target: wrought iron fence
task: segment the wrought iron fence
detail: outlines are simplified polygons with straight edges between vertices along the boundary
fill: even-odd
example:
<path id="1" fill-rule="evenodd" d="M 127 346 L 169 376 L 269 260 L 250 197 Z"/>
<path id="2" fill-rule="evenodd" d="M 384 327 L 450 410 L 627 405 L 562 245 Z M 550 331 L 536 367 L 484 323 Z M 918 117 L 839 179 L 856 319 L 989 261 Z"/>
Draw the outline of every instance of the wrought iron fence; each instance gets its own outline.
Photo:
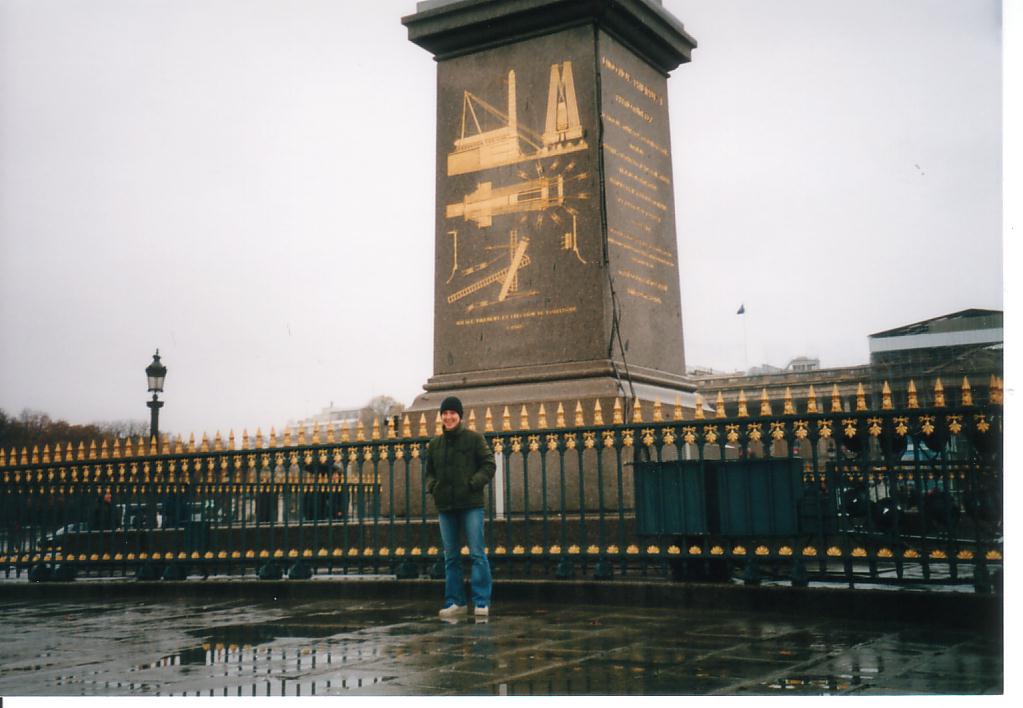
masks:
<path id="1" fill-rule="evenodd" d="M 516 422 L 509 411 L 468 413 L 467 425 L 483 430 L 498 458 L 498 472 L 487 496 L 487 548 L 496 575 L 609 578 L 626 575 L 685 579 L 741 577 L 752 584 L 772 577 L 794 583 L 964 583 L 989 591 L 1002 566 L 1002 397 L 1000 380 L 992 380 L 987 402 L 976 403 L 965 378 L 953 404 L 938 380 L 923 406 L 912 383 L 896 405 L 887 386 L 873 407 L 862 390 L 845 399 L 836 390 L 819 400 L 812 388 L 797 408 L 790 394 L 772 403 L 764 392 L 753 415 L 745 395 L 707 407 L 698 400 L 695 412 L 654 402 L 610 406 L 607 423 L 599 402 L 586 414 L 577 402 L 573 413 L 522 410 Z M 70 580 L 82 575 L 180 579 L 196 574 L 304 578 L 319 574 L 388 573 L 403 578 L 442 573 L 436 517 L 421 482 L 420 456 L 430 435 L 425 414 L 414 431 L 412 419 L 376 421 L 368 432 L 362 427 L 277 433 L 222 439 L 131 441 L 0 452 L 0 569 L 7 578 Z"/>

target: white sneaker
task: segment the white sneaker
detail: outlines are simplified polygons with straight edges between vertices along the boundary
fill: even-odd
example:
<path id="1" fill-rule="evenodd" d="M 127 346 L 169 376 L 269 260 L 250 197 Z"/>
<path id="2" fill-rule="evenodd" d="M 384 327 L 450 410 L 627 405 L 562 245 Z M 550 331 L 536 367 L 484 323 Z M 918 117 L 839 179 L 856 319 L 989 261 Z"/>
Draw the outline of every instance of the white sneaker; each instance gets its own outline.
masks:
<path id="1" fill-rule="evenodd" d="M 489 606 L 476 606 L 474 609 L 474 617 L 489 617 Z"/>
<path id="2" fill-rule="evenodd" d="M 466 613 L 467 607 L 462 605 L 452 604 L 452 605 L 445 607 L 439 611 L 439 616 L 443 618 L 448 618 L 460 616 Z"/>

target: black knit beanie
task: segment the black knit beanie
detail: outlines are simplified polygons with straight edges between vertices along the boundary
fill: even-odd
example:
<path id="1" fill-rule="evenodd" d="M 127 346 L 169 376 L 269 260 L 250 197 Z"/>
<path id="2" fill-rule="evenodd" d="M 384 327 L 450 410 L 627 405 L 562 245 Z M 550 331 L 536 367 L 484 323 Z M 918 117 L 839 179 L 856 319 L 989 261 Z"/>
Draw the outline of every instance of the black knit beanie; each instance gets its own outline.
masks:
<path id="1" fill-rule="evenodd" d="M 447 396 L 442 402 L 440 408 L 440 412 L 449 411 L 455 411 L 460 417 L 464 416 L 462 403 L 461 403 L 460 399 L 454 396 Z"/>

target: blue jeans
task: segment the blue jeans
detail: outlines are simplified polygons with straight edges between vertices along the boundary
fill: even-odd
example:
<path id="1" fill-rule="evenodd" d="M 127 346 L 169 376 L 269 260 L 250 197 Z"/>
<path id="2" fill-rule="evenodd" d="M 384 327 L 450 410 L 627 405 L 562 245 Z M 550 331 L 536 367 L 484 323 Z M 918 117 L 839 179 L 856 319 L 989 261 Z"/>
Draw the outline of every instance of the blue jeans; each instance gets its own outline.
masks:
<path id="1" fill-rule="evenodd" d="M 484 551 L 484 508 L 472 508 L 439 512 L 439 518 L 445 562 L 445 606 L 453 604 L 465 606 L 466 602 L 460 547 L 460 535 L 464 531 L 472 562 L 471 571 L 471 587 L 473 604 L 478 607 L 489 607 L 492 590 L 492 581 L 489 563 Z"/>

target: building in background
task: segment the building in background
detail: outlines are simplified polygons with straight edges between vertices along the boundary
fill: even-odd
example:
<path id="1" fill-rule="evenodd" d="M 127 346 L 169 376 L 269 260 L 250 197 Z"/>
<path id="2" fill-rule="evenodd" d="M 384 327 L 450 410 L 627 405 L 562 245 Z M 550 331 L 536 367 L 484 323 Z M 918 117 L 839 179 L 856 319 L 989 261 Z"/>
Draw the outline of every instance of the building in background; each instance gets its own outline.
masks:
<path id="1" fill-rule="evenodd" d="M 338 408 L 332 403 L 318 413 L 301 420 L 288 422 L 286 429 L 294 431 L 303 430 L 307 438 L 311 436 L 314 429 L 318 424 L 321 434 L 325 434 L 329 426 L 333 425 L 335 432 L 339 434 L 344 427 L 354 430 L 359 419 L 362 408 Z"/>
<path id="2" fill-rule="evenodd" d="M 788 390 L 800 412 L 805 411 L 809 390 L 812 385 L 819 406 L 828 405 L 836 385 L 846 411 L 854 406 L 858 386 L 862 384 L 869 401 L 878 405 L 886 381 L 899 405 L 906 402 L 910 380 L 915 384 L 921 406 L 933 404 L 935 381 L 942 380 L 947 403 L 959 402 L 965 376 L 977 401 L 986 401 L 991 376 L 1003 376 L 1003 311 L 968 309 L 868 335 L 870 362 L 862 365 L 821 369 L 819 359 L 804 356 L 793 358 L 784 369 L 765 364 L 743 372 L 722 373 L 709 368 L 692 368 L 688 373 L 692 376 L 705 403 L 713 405 L 720 391 L 732 415 L 741 390 L 745 394 L 752 413 L 765 392 L 772 403 L 782 403 Z"/>

